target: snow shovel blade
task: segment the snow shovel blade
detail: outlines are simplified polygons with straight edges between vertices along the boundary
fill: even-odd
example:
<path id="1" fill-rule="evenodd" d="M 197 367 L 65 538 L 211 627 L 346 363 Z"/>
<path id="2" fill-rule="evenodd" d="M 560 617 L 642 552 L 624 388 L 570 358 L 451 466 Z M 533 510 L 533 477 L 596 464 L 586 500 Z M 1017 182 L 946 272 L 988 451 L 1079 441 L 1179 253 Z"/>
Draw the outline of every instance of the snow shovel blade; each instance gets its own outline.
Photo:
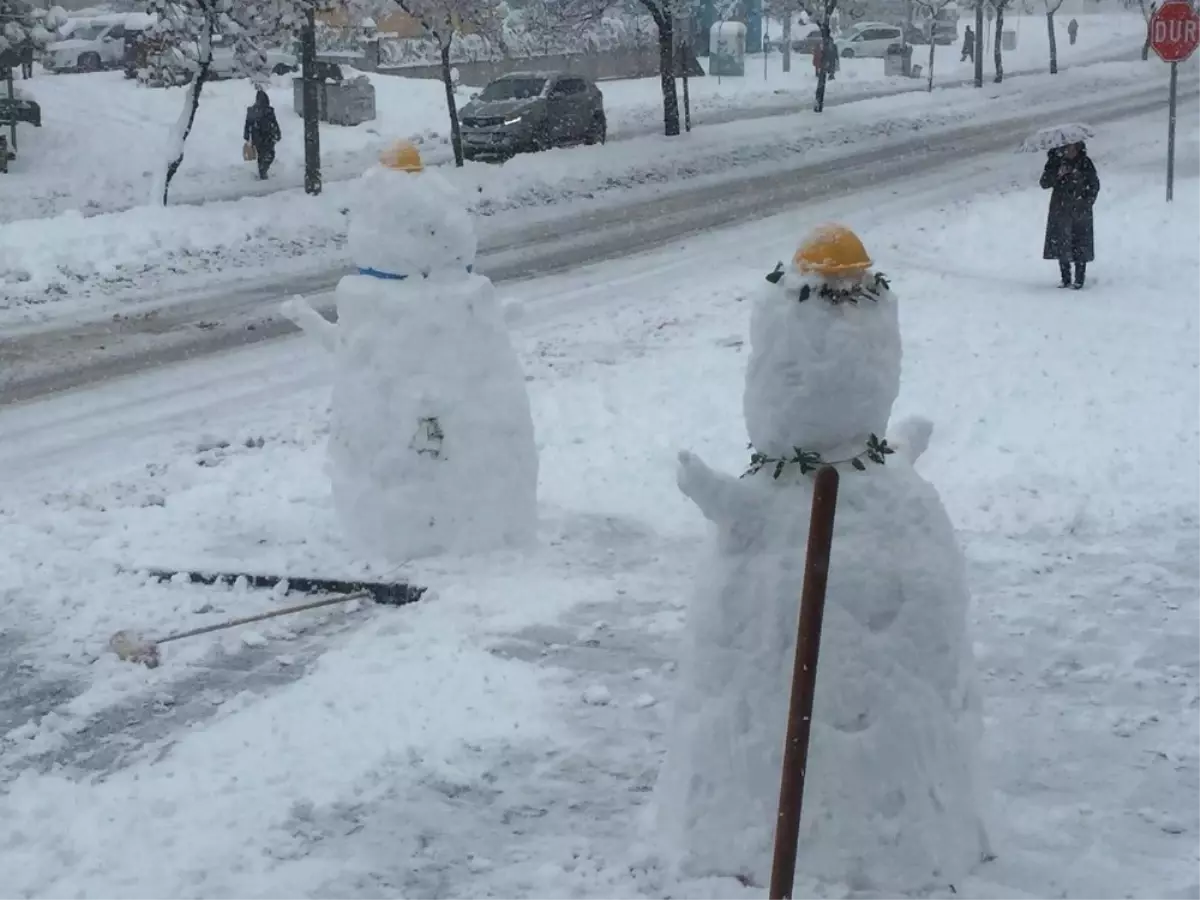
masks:
<path id="1" fill-rule="evenodd" d="M 212 585 L 217 584 L 232 585 L 239 579 L 244 579 L 249 587 L 257 589 L 272 589 L 281 583 L 287 583 L 288 591 L 306 594 L 348 594 L 366 592 L 375 604 L 397 607 L 413 603 L 420 599 L 426 591 L 425 587 L 404 582 L 392 583 L 364 582 L 335 579 L 242 573 L 216 573 L 193 571 L 177 571 L 153 569 L 145 571 L 150 577 L 162 582 L 169 581 L 182 574 L 190 583 Z"/>

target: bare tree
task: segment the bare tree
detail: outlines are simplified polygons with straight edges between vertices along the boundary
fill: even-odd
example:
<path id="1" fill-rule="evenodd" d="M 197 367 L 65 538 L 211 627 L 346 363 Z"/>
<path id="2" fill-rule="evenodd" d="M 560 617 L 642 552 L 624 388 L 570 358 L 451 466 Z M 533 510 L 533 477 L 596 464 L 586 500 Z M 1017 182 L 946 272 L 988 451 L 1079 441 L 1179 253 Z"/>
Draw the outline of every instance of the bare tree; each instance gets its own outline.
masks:
<path id="1" fill-rule="evenodd" d="M 831 67 L 836 67 L 838 51 L 832 35 L 832 21 L 838 7 L 838 0 L 820 0 L 817 9 L 817 17 L 821 35 L 821 64 L 818 68 L 814 112 L 823 112 L 825 99 L 827 77 Z"/>
<path id="2" fill-rule="evenodd" d="M 641 5 L 651 17 L 657 29 L 660 83 L 663 102 L 664 132 L 666 136 L 680 135 L 679 103 L 676 88 L 675 63 L 676 58 L 674 28 L 676 19 L 686 10 L 685 0 L 638 0 Z"/>
<path id="3" fill-rule="evenodd" d="M 502 17 L 500 6 L 490 0 L 394 0 L 395 4 L 406 14 L 418 22 L 426 35 L 435 43 L 439 58 L 451 131 L 451 141 L 456 166 L 461 167 L 464 161 L 460 125 L 457 110 L 451 53 L 455 38 L 465 34 L 474 34 L 484 38 L 496 38 L 500 33 Z"/>
<path id="4" fill-rule="evenodd" d="M 912 0 L 913 5 L 917 8 L 928 21 L 928 32 L 929 48 L 927 82 L 927 91 L 932 92 L 934 80 L 934 70 L 935 52 L 937 44 L 935 38 L 938 25 L 938 14 L 953 0 Z"/>
<path id="5" fill-rule="evenodd" d="M 1062 5 L 1063 0 L 1043 0 L 1045 6 L 1049 41 L 1049 68 L 1050 74 L 1058 74 L 1057 44 L 1056 39 L 1055 15 Z"/>
<path id="6" fill-rule="evenodd" d="M 993 43 L 993 55 L 995 71 L 994 82 L 1000 84 L 1003 80 L 1003 68 L 1002 39 L 1005 10 L 1011 7 L 1012 0 L 987 0 L 995 12 L 995 27 Z"/>
<path id="7" fill-rule="evenodd" d="M 1154 14 L 1157 8 L 1157 2 L 1147 2 L 1147 0 L 1137 0 L 1137 4 L 1142 14 L 1146 24 L 1145 35 L 1140 57 L 1144 61 L 1148 60 L 1151 48 L 1150 29 L 1150 20 Z"/>

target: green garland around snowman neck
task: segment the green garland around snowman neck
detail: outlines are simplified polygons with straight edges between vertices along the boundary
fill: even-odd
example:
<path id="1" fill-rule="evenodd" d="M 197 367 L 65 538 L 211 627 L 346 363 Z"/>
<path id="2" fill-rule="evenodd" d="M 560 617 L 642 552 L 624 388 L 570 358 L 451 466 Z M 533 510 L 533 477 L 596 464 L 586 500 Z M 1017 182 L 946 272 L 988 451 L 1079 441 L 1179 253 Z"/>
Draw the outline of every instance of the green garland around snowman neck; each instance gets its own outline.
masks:
<path id="1" fill-rule="evenodd" d="M 882 273 L 875 273 L 871 279 L 854 283 L 848 287 L 835 287 L 828 283 L 822 283 L 816 289 L 816 295 L 835 305 L 849 302 L 857 304 L 861 300 L 878 301 L 883 291 L 890 289 L 890 283 Z M 781 261 L 772 272 L 766 276 L 766 281 L 777 285 L 785 276 L 785 267 Z M 805 302 L 813 295 L 812 285 L 804 284 L 799 291 L 798 302 Z"/>

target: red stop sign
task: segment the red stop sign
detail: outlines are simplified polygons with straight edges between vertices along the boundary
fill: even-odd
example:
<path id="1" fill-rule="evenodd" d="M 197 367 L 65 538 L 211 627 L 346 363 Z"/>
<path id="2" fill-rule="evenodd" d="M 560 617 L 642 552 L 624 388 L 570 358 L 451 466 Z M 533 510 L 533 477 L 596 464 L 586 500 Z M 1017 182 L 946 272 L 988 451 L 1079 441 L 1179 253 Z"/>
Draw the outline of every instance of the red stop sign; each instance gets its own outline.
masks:
<path id="1" fill-rule="evenodd" d="M 1186 0 L 1166 0 L 1155 12 L 1150 19 L 1149 26 L 1150 43 L 1155 52 L 1164 62 L 1173 63 L 1183 62 L 1195 51 L 1200 40 L 1200 16 Z"/>

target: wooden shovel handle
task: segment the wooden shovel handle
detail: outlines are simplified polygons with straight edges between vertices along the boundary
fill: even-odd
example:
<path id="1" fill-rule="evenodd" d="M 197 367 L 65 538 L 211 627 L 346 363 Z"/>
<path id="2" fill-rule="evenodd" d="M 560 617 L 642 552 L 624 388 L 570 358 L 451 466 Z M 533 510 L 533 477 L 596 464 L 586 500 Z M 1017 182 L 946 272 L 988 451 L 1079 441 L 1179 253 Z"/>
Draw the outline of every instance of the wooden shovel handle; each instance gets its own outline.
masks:
<path id="1" fill-rule="evenodd" d="M 359 599 L 367 599 L 372 595 L 367 591 L 359 591 L 348 595 L 322 599 L 250 616 L 244 617 L 169 635 L 154 642 L 158 645 L 186 638 L 294 613 L 333 605 Z"/>

